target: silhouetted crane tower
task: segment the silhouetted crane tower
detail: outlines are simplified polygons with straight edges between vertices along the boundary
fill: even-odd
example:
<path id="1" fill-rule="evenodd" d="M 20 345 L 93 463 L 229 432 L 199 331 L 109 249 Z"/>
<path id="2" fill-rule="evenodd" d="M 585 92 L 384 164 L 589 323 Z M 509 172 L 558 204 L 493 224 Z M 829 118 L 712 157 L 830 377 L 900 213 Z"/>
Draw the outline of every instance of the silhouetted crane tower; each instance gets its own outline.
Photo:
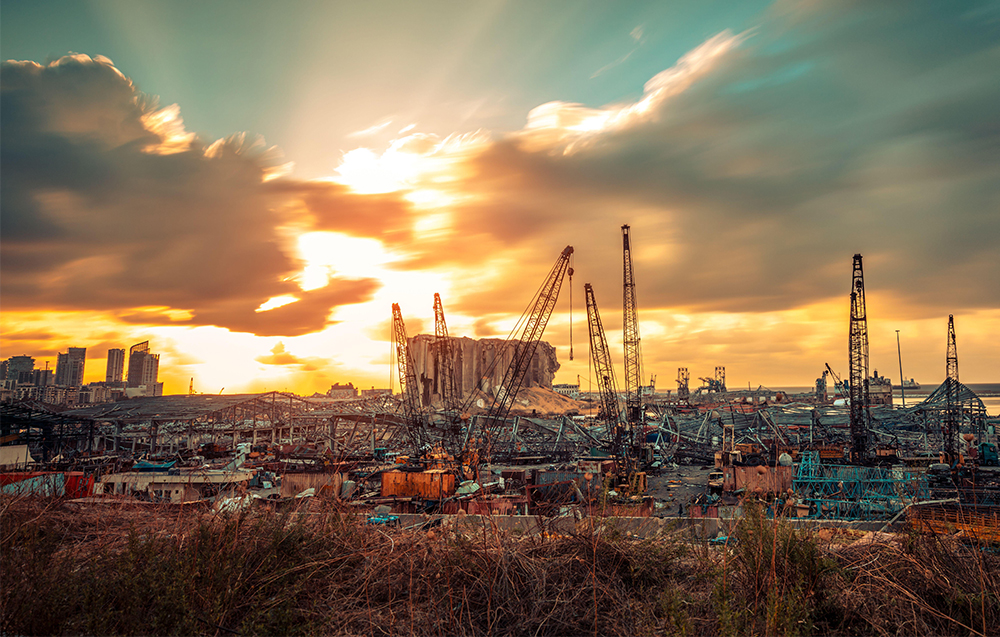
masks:
<path id="1" fill-rule="evenodd" d="M 439 384 L 438 390 L 442 398 L 443 407 L 447 410 L 454 410 L 458 408 L 459 399 L 453 364 L 453 353 L 444 314 L 442 301 L 439 293 L 434 293 L 435 347 L 437 351 L 437 363 L 438 367 L 435 373 L 435 377 Z"/>
<path id="2" fill-rule="evenodd" d="M 853 258 L 853 266 L 849 336 L 850 414 L 851 447 L 850 458 L 852 463 L 862 464 L 867 460 L 870 417 L 869 398 L 869 346 L 867 325 L 863 271 L 861 254 L 855 254 Z"/>
<path id="3" fill-rule="evenodd" d="M 399 304 L 393 304 L 392 308 L 394 341 L 396 346 L 396 351 L 400 388 L 408 434 L 413 445 L 413 453 L 418 454 L 423 452 L 427 442 L 425 429 L 420 408 L 419 389 L 417 383 L 414 365 Z"/>
<path id="4" fill-rule="evenodd" d="M 633 436 L 630 427 L 631 423 L 622 418 L 622 410 L 619 401 L 619 394 L 609 349 L 591 284 L 586 283 L 585 292 L 589 334 L 590 350 L 595 372 L 597 376 L 601 400 L 601 414 L 607 426 L 608 436 L 612 443 L 613 452 L 619 460 L 623 461 L 623 466 L 629 466 Z"/>
<path id="5" fill-rule="evenodd" d="M 546 326 L 557 301 L 564 277 L 570 269 L 570 261 L 574 250 L 572 246 L 565 247 L 522 318 L 523 326 L 515 335 L 512 331 L 511 339 L 514 349 L 513 356 L 487 414 L 481 420 L 486 462 L 490 460 L 496 442 L 523 382 Z"/>
<path id="6" fill-rule="evenodd" d="M 953 314 L 948 317 L 948 337 L 946 359 L 946 411 L 943 430 L 943 449 L 949 463 L 954 462 L 955 458 L 955 439 L 958 432 L 960 421 L 960 410 L 957 399 L 959 380 L 957 348 Z"/>
<path id="7" fill-rule="evenodd" d="M 685 367 L 678 368 L 677 380 L 678 388 L 678 400 L 682 402 L 688 402 L 690 395 L 690 390 L 689 386 L 690 376 L 689 370 Z"/>
<path id="8" fill-rule="evenodd" d="M 621 226 L 623 241 L 623 326 L 624 360 L 626 395 L 626 418 L 631 432 L 642 427 L 644 419 L 641 390 L 642 380 L 640 342 L 634 274 L 633 268 L 630 226 L 626 224 Z"/>

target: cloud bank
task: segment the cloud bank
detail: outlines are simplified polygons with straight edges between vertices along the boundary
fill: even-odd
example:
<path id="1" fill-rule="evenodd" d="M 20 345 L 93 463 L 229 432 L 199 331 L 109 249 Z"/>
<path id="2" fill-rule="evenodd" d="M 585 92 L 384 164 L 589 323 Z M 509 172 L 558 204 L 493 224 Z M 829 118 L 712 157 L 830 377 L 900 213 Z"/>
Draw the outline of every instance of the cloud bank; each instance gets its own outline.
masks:
<path id="1" fill-rule="evenodd" d="M 2 69 L 2 239 L 2 296 L 5 309 L 98 310 L 117 313 L 128 322 L 142 321 L 148 324 L 214 325 L 264 335 L 294 336 L 322 330 L 335 306 L 366 301 L 380 284 L 372 279 L 332 279 L 326 289 L 302 293 L 294 278 L 302 268 L 291 238 L 294 229 L 322 229 L 331 225 L 348 234 L 379 236 L 405 226 L 406 205 L 392 197 L 362 198 L 333 183 L 310 183 L 281 178 L 280 157 L 260 140 L 238 134 L 208 144 L 184 129 L 177 105 L 159 109 L 154 99 L 142 93 L 106 58 L 69 55 L 43 66 L 32 62 L 4 62 Z M 268 298 L 294 294 L 299 302 L 268 312 L 255 312 Z"/>

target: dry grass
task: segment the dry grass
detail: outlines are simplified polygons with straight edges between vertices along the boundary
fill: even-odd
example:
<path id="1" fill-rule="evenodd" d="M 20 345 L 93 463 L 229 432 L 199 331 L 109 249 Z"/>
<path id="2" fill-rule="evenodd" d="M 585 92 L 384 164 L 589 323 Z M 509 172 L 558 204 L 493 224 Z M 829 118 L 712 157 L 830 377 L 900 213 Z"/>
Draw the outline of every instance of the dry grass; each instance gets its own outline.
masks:
<path id="1" fill-rule="evenodd" d="M 255 511 L 224 517 L 199 512 L 108 507 L 72 513 L 53 500 L 0 500 L 1 634 L 212 634 L 518 635 L 733 634 L 996 634 L 1000 621 L 997 555 L 947 541 L 914 537 L 897 544 L 856 544 L 831 550 L 811 536 L 752 511 L 737 528 L 732 546 L 717 547 L 671 539 L 639 541 L 615 532 L 522 536 L 487 527 L 470 534 L 449 529 L 397 530 L 366 526 L 332 504 L 316 500 L 299 510 L 279 513 Z"/>

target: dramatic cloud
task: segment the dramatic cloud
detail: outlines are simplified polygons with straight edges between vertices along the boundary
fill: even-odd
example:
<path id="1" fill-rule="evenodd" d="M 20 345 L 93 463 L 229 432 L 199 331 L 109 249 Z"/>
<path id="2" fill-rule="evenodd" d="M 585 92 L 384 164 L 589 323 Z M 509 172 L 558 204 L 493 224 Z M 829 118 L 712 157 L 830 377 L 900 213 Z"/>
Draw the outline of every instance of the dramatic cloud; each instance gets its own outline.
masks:
<path id="1" fill-rule="evenodd" d="M 278 342 L 271 350 L 269 355 L 265 355 L 255 358 L 255 361 L 265 365 L 280 366 L 300 366 L 303 371 L 315 371 L 323 368 L 330 362 L 326 359 L 314 357 L 303 358 L 288 352 L 283 342 Z"/>
<path id="2" fill-rule="evenodd" d="M 366 301 L 378 286 L 378 281 L 331 278 L 327 288 L 303 294 L 295 277 L 304 265 L 297 255 L 292 230 L 329 229 L 360 236 L 405 235 L 407 205 L 390 195 L 362 198 L 333 183 L 307 183 L 277 178 L 282 170 L 275 151 L 241 134 L 208 145 L 184 130 L 177 106 L 158 109 L 154 100 L 142 94 L 106 58 L 72 54 L 45 66 L 30 62 L 6 62 L 2 68 L 2 270 L 2 293 L 5 309 L 101 310 L 120 313 L 126 320 L 173 324 L 214 325 L 266 335 L 295 335 L 321 330 L 334 306 Z M 302 300 L 269 312 L 254 311 L 269 299 L 287 294 Z"/>
<path id="3" fill-rule="evenodd" d="M 620 224 L 632 224 L 641 301 L 646 308 L 684 308 L 690 311 L 764 312 L 799 307 L 848 293 L 852 254 L 864 253 L 869 290 L 896 294 L 921 316 L 1000 306 L 1000 263 L 995 246 L 1000 230 L 1000 132 L 997 116 L 1000 25 L 971 4 L 908 3 L 905 7 L 832 3 L 779 3 L 758 28 L 743 34 L 719 33 L 649 81 L 637 102 L 594 108 L 554 101 L 533 110 L 524 129 L 482 146 L 462 162 L 459 179 L 442 187 L 454 198 L 450 231 L 413 246 L 412 264 L 494 265 L 497 274 L 463 295 L 458 308 L 470 314 L 509 310 L 511 298 L 527 298 L 563 245 L 575 245 L 577 274 L 611 298 L 620 287 Z"/>

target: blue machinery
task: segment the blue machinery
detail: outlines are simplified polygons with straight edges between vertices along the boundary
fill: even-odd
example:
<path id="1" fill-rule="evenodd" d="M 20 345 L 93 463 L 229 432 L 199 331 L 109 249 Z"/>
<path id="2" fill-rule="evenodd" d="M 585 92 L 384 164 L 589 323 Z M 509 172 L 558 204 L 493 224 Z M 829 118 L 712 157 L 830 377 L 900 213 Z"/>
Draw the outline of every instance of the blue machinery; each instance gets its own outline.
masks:
<path id="1" fill-rule="evenodd" d="M 809 506 L 808 518 L 873 521 L 889 519 L 908 505 L 916 501 L 930 498 L 926 473 L 895 467 L 875 467 L 821 464 L 817 452 L 804 452 L 800 458 L 800 463 L 792 484 L 794 492 Z"/>

